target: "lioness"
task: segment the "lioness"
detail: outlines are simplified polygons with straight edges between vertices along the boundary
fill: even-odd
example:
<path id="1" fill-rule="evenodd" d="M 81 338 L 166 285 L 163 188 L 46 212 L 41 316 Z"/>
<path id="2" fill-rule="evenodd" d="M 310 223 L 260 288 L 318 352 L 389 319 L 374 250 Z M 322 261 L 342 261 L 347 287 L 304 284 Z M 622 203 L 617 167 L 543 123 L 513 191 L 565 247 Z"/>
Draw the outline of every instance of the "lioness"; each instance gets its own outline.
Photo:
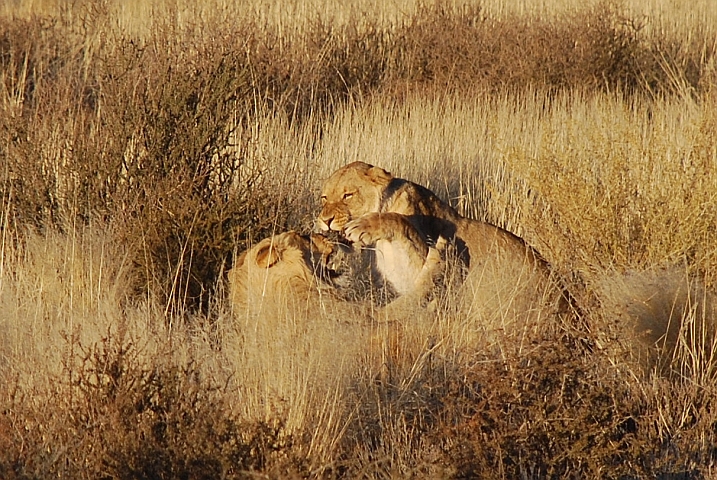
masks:
<path id="1" fill-rule="evenodd" d="M 348 239 L 362 245 L 375 245 L 375 260 L 377 271 L 400 293 L 408 293 L 411 289 L 410 279 L 420 271 L 423 265 L 421 254 L 415 255 L 440 237 L 450 240 L 455 247 L 460 263 L 469 270 L 462 294 L 464 304 L 470 311 L 486 306 L 502 319 L 512 317 L 505 312 L 521 313 L 535 308 L 547 298 L 551 301 L 563 301 L 562 292 L 551 279 L 550 271 L 545 261 L 519 237 L 494 225 L 464 217 L 426 188 L 407 180 L 394 177 L 384 169 L 362 162 L 354 162 L 339 169 L 326 180 L 321 193 L 322 209 L 317 220 L 320 230 L 343 232 Z M 410 239 L 417 249 L 412 252 L 402 251 L 399 244 L 391 243 L 392 235 L 397 232 Z"/>
<path id="2" fill-rule="evenodd" d="M 245 322 L 241 337 L 248 343 L 281 356 L 326 349 L 340 349 L 331 353 L 332 369 L 343 368 L 357 359 L 380 379 L 388 379 L 399 368 L 411 368 L 416 360 L 426 353 L 426 341 L 412 332 L 412 328 L 431 324 L 432 314 L 420 305 L 423 295 L 434 285 L 433 274 L 442 268 L 442 249 L 446 243 L 442 239 L 425 253 L 424 267 L 414 279 L 415 296 L 407 295 L 382 308 L 376 308 L 368 302 L 352 302 L 344 300 L 337 294 L 334 284 L 333 256 L 345 249 L 321 235 L 303 235 L 290 231 L 263 240 L 239 256 L 228 274 L 230 304 L 236 319 Z M 406 236 L 398 234 L 392 238 L 394 245 L 402 244 L 404 249 L 412 249 L 413 245 Z M 411 315 L 413 322 L 402 322 L 406 315 Z M 273 362 L 268 368 L 274 368 Z"/>
<path id="3" fill-rule="evenodd" d="M 305 304 L 305 299 L 318 293 L 318 288 L 330 280 L 332 273 L 326 266 L 326 260 L 332 251 L 332 246 L 323 241 L 323 237 L 317 235 L 305 236 L 292 231 L 268 237 L 241 254 L 228 274 L 230 304 L 234 309 L 256 313 L 265 307 L 272 308 L 277 305 L 297 307 L 286 303 L 294 304 L 302 299 L 301 306 Z"/>
<path id="4" fill-rule="evenodd" d="M 358 310 L 349 302 L 340 299 L 334 290 L 334 279 L 338 274 L 330 265 L 330 258 L 345 247 L 330 241 L 321 234 L 301 235 L 294 231 L 288 231 L 265 239 L 240 255 L 228 275 L 230 305 L 234 311 L 255 314 L 280 309 L 300 313 L 315 314 L 322 310 L 342 316 L 357 314 Z M 428 292 L 433 284 L 433 278 L 442 261 L 440 250 L 445 241 L 439 241 L 438 246 L 430 249 L 414 245 L 407 235 L 397 235 L 390 240 L 393 245 L 422 258 L 422 268 L 412 280 L 412 295 L 407 296 L 404 306 L 414 301 L 419 302 Z"/>

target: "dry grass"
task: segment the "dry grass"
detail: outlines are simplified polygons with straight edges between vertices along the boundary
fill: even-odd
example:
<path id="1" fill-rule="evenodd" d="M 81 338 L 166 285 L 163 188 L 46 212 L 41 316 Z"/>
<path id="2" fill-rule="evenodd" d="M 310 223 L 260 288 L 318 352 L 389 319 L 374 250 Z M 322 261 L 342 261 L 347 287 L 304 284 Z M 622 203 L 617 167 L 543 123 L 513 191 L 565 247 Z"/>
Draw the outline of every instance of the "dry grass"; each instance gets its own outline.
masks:
<path id="1" fill-rule="evenodd" d="M 714 57 L 717 40 L 715 13 L 709 1 L 681 5 L 661 0 L 595 3 L 577 9 L 572 2 L 484 2 L 478 4 L 353 1 L 331 10 L 322 2 L 187 3 L 86 1 L 68 4 L 37 0 L 0 6 L 0 385 L 0 478 L 244 478 L 248 477 L 619 478 L 711 478 L 715 467 L 714 319 L 717 135 Z M 512 336 L 480 324 L 448 304 L 411 322 L 345 324 L 320 313 L 309 319 L 283 307 L 259 318 L 232 314 L 224 302 L 224 274 L 237 250 L 278 230 L 311 228 L 319 185 L 330 172 L 352 160 L 367 160 L 429 187 L 469 216 L 494 222 L 522 236 L 551 262 L 582 308 L 577 322 L 547 319 L 525 336 Z"/>

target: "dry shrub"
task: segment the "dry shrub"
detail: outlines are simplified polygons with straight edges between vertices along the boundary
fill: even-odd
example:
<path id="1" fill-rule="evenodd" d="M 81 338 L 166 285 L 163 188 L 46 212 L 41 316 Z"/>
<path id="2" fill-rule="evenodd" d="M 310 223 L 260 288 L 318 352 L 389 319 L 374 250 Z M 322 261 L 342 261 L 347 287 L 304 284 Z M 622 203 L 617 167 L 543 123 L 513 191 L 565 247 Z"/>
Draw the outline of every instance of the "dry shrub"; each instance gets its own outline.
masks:
<path id="1" fill-rule="evenodd" d="M 57 213 L 57 183 L 61 181 L 48 161 L 43 162 L 49 142 L 65 142 L 65 134 L 61 125 L 68 123 L 67 110 L 59 114 L 63 121 L 58 123 L 53 135 L 37 126 L 43 121 L 36 113 L 36 106 L 43 105 L 50 99 L 42 98 L 51 78 L 74 77 L 80 78 L 76 58 L 62 32 L 52 20 L 22 20 L 10 21 L 3 18 L 0 22 L 0 38 L 2 66 L 0 76 L 2 80 L 3 110 L 0 116 L 0 130 L 3 136 L 2 156 L 7 160 L 4 164 L 2 184 L 4 195 L 16 209 L 22 223 L 52 223 Z M 56 96 L 64 99 L 65 91 L 58 85 L 51 85 L 56 89 Z M 48 107 L 60 108 L 56 101 Z M 67 105 L 73 103 L 76 98 L 67 99 Z"/>
<path id="2" fill-rule="evenodd" d="M 645 389 L 629 370 L 614 364 L 600 352 L 586 353 L 565 339 L 547 338 L 537 341 L 522 354 L 507 356 L 503 362 L 478 361 L 464 369 L 445 395 L 444 423 L 435 432 L 435 439 L 442 447 L 448 463 L 455 467 L 454 478 L 654 478 L 661 475 L 673 475 L 697 478 L 707 473 L 713 452 L 703 434 L 716 421 L 712 412 L 713 390 L 657 380 L 651 389 Z M 665 405 L 665 394 L 675 401 Z"/>
<path id="3" fill-rule="evenodd" d="M 220 273 L 222 263 L 251 224 L 256 236 L 282 223 L 282 213 L 288 211 L 261 190 L 260 177 L 269 166 L 247 168 L 231 147 L 233 128 L 249 118 L 237 116 L 249 92 L 248 73 L 239 52 L 227 52 L 226 46 L 198 40 L 189 47 L 184 39 L 160 30 L 145 46 L 121 39 L 96 46 L 92 54 L 77 55 L 71 27 L 34 20 L 24 34 L 6 41 L 9 50 L 5 78 L 9 91 L 24 89 L 17 114 L 2 115 L 8 162 L 4 171 L 3 190 L 15 223 L 45 228 L 70 228 L 77 218 L 86 222 L 97 218 L 122 224 L 117 240 L 135 247 L 136 290 L 150 293 L 167 304 L 167 310 L 180 311 L 187 305 L 204 304 Z M 19 68 L 33 72 L 33 79 L 12 73 Z M 45 36 L 69 40 L 45 41 Z"/>
<path id="4" fill-rule="evenodd" d="M 121 240 L 135 245 L 146 254 L 134 258 L 143 280 L 139 286 L 147 286 L 175 311 L 181 311 L 184 306 L 207 300 L 206 294 L 218 278 L 221 264 L 235 244 L 237 235 L 245 238 L 244 228 L 252 222 L 258 232 L 268 226 L 259 219 L 267 215 L 262 206 L 272 204 L 256 186 L 260 172 L 243 169 L 243 162 L 230 151 L 230 128 L 238 105 L 248 90 L 245 71 L 239 58 L 208 46 L 195 52 L 186 52 L 181 45 L 160 37 L 155 46 L 140 49 L 130 44 L 123 45 L 128 51 L 122 60 L 128 62 L 134 57 L 143 59 L 135 65 L 113 65 L 107 74 L 110 79 L 101 89 L 107 94 L 102 114 L 111 131 L 121 133 L 112 161 L 107 203 L 114 218 L 120 216 L 126 227 L 126 236 Z"/>
<path id="5" fill-rule="evenodd" d="M 461 89 L 482 86 L 492 90 L 509 89 L 521 90 L 532 87 L 547 90 L 621 88 L 634 91 L 643 87 L 640 73 L 642 58 L 649 53 L 639 39 L 639 27 L 622 16 L 614 5 L 604 3 L 571 15 L 565 14 L 548 19 L 509 17 L 498 20 L 485 15 L 480 7 L 466 7 L 457 11 L 443 6 L 424 7 L 400 34 L 399 47 L 401 52 L 398 68 L 407 79 L 422 82 L 430 82 L 450 88 Z"/>
<path id="6" fill-rule="evenodd" d="M 389 338 L 384 345 L 378 342 L 371 355 L 379 354 L 379 358 L 385 363 L 378 375 L 372 370 L 374 376 L 362 375 L 357 382 L 352 395 L 348 397 L 355 408 L 348 420 L 347 430 L 341 439 L 340 461 L 342 478 L 445 478 L 453 469 L 452 462 L 444 462 L 436 443 L 432 441 L 431 434 L 442 427 L 441 415 L 448 392 L 447 384 L 455 374 L 461 374 L 448 363 L 443 363 L 435 354 L 430 340 L 422 338 L 423 349 L 409 343 L 393 344 Z M 376 357 L 370 363 L 376 364 Z"/>
<path id="7" fill-rule="evenodd" d="M 306 29 L 287 39 L 270 30 L 251 36 L 247 42 L 255 88 L 274 105 L 298 119 L 319 112 L 331 112 L 346 101 L 357 102 L 374 94 L 405 94 L 404 89 L 424 91 L 523 91 L 527 88 L 550 92 L 569 90 L 662 94 L 669 93 L 683 94 L 686 88 L 699 94 L 709 88 L 710 59 L 714 57 L 714 43 L 708 31 L 702 31 L 687 45 L 663 37 L 649 38 L 643 32 L 643 24 L 626 14 L 619 3 L 601 2 L 572 13 L 563 13 L 550 18 L 534 18 L 515 15 L 498 18 L 491 17 L 479 6 L 452 7 L 442 2 L 421 6 L 414 15 L 397 25 L 385 26 L 369 18 L 337 27 L 323 22 L 319 17 Z"/>
<path id="8" fill-rule="evenodd" d="M 243 478 L 251 471 L 269 471 L 273 468 L 289 469 L 295 472 L 302 468 L 302 459 L 292 457 L 293 439 L 283 431 L 280 421 L 268 423 L 243 421 L 232 414 L 226 384 L 217 384 L 190 358 L 188 362 L 177 361 L 169 352 L 157 357 L 149 363 L 138 345 L 122 334 L 109 334 L 98 343 L 85 347 L 72 337 L 66 338 L 72 353 L 65 357 L 63 372 L 50 390 L 31 392 L 36 399 L 28 400 L 30 392 L 14 387 L 3 400 L 7 407 L 0 416 L 0 423 L 11 426 L 1 437 L 0 471 L 4 478 L 44 478 L 51 476 L 78 478 L 95 478 L 103 476 L 126 479 L 151 478 Z"/>
<path id="9" fill-rule="evenodd" d="M 246 42 L 254 89 L 271 108 L 284 112 L 292 119 L 298 120 L 334 112 L 340 107 L 350 102 L 360 102 L 364 97 L 381 88 L 390 67 L 388 32 L 380 30 L 376 25 L 351 25 L 338 29 L 317 18 L 303 35 L 285 38 L 273 31 L 262 31 L 254 26 L 247 29 L 251 33 Z"/>

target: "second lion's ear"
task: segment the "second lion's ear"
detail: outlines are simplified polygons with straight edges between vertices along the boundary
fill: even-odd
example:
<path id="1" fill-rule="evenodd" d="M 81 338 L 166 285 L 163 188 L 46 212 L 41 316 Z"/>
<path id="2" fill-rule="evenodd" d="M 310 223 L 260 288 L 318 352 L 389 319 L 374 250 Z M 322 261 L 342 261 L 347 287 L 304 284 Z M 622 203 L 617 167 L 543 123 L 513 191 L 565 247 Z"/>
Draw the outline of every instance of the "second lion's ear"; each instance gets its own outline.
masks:
<path id="1" fill-rule="evenodd" d="M 276 244 L 268 243 L 266 245 L 261 247 L 258 251 L 256 255 L 256 264 L 261 268 L 269 268 L 276 264 L 281 258 L 281 253 Z"/>
<path id="2" fill-rule="evenodd" d="M 373 166 L 367 171 L 367 175 L 369 179 L 378 184 L 388 184 L 393 178 L 390 172 L 387 171 L 380 167 Z"/>

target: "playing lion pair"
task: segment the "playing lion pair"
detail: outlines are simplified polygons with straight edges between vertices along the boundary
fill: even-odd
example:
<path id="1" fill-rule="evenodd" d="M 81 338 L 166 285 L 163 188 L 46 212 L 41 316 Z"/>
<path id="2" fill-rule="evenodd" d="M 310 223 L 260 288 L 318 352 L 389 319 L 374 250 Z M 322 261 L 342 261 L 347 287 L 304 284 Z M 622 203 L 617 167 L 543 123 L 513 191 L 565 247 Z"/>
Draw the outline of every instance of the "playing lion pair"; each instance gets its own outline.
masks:
<path id="1" fill-rule="evenodd" d="M 326 181 L 321 192 L 322 209 L 316 223 L 323 233 L 337 232 L 355 247 L 371 247 L 373 268 L 384 285 L 390 286 L 397 296 L 388 306 L 395 312 L 424 300 L 437 283 L 443 282 L 448 258 L 464 272 L 456 301 L 460 312 L 501 328 L 508 322 L 559 311 L 567 300 L 545 261 L 520 238 L 505 230 L 487 223 L 463 217 L 429 190 L 412 182 L 394 177 L 384 169 L 361 162 L 354 162 L 334 172 Z M 234 309 L 247 311 L 270 302 L 282 304 L 285 308 L 306 309 L 308 313 L 331 304 L 347 307 L 334 291 L 335 272 L 331 260 L 349 248 L 340 242 L 333 242 L 321 232 L 309 235 L 287 232 L 263 240 L 240 256 L 229 274 L 230 301 Z"/>

